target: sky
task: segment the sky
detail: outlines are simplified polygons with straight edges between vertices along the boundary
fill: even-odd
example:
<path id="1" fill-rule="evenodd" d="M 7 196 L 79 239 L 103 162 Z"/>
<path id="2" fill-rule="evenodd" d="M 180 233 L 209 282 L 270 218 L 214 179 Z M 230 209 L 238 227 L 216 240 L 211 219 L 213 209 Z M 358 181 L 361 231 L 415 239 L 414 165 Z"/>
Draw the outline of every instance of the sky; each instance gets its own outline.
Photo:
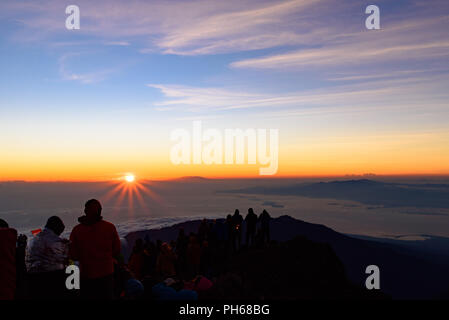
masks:
<path id="1" fill-rule="evenodd" d="M 279 129 L 279 166 L 276 176 L 317 176 L 373 173 L 381 175 L 408 174 L 449 174 L 449 4 L 446 0 L 412 1 L 287 0 L 169 1 L 117 0 L 23 1 L 1 0 L 0 8 L 0 180 L 53 181 L 83 181 L 116 179 L 130 173 L 145 179 L 164 179 L 195 175 L 210 177 L 258 177 L 259 165 L 175 165 L 170 162 L 171 132 L 179 127 L 192 131 L 192 121 L 201 120 L 203 127 L 221 130 L 232 128 Z M 67 30 L 65 7 L 71 3 L 80 7 L 80 30 Z M 380 30 L 367 30 L 365 7 L 375 3 L 380 9 Z"/>

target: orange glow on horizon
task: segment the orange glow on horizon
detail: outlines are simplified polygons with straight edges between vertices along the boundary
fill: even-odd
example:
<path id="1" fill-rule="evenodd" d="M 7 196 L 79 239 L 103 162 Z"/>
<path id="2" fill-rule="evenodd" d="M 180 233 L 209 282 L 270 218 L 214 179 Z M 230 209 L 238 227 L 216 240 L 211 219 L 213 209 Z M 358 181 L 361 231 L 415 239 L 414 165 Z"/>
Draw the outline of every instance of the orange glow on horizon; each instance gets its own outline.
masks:
<path id="1" fill-rule="evenodd" d="M 168 149 L 130 152 L 126 157 L 117 152 L 99 153 L 89 157 L 72 150 L 59 150 L 46 153 L 29 151 L 4 153 L 0 159 L 0 181 L 70 181 L 74 182 L 91 181 L 121 181 L 131 186 L 145 180 L 169 180 L 187 176 L 198 176 L 209 178 L 229 179 L 236 178 L 275 178 L 298 177 L 334 177 L 372 173 L 380 176 L 449 175 L 449 150 L 447 146 L 449 132 L 437 133 L 376 135 L 370 136 L 313 137 L 295 140 L 280 146 L 278 172 L 272 176 L 259 176 L 260 165 L 237 164 L 229 165 L 173 165 L 168 158 Z M 123 171 L 133 169 L 132 173 Z"/>

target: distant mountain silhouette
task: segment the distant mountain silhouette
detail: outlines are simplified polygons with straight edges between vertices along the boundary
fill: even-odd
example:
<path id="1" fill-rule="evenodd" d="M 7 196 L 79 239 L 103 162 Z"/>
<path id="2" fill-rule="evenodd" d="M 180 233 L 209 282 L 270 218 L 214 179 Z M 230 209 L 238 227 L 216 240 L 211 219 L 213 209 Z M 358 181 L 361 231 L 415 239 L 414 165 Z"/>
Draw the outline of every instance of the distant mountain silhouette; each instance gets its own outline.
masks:
<path id="1" fill-rule="evenodd" d="M 365 272 L 366 267 L 373 264 L 379 266 L 381 274 L 381 290 L 394 298 L 411 299 L 433 298 L 448 290 L 449 286 L 449 280 L 448 265 L 441 261 L 434 262 L 424 253 L 404 251 L 402 247 L 394 244 L 358 239 L 339 233 L 323 225 L 314 224 L 295 219 L 289 216 L 283 216 L 271 220 L 271 238 L 279 242 L 285 242 L 300 236 L 304 237 L 313 242 L 329 244 L 343 265 L 348 279 L 358 286 L 363 288 L 367 276 Z M 176 239 L 179 228 L 183 227 L 186 233 L 197 231 L 201 221 L 197 220 L 182 223 L 169 227 L 156 230 L 139 231 L 128 234 L 126 238 L 130 246 L 139 238 L 149 237 L 153 240 L 159 239 L 165 241 Z M 259 264 L 259 268 L 266 268 L 263 264 Z M 302 253 L 292 252 L 293 256 Z M 295 277 L 299 274 L 291 274 L 290 277 Z"/>
<path id="2" fill-rule="evenodd" d="M 210 179 L 204 177 L 198 176 L 186 176 L 178 178 L 172 180 L 177 181 L 187 181 L 191 182 L 206 181 Z"/>
<path id="3" fill-rule="evenodd" d="M 412 207 L 445 208 L 449 208 L 449 185 L 445 184 L 411 184 L 389 183 L 376 181 L 365 179 L 351 180 L 324 182 L 305 184 L 294 184 L 289 186 L 271 187 L 254 187 L 237 190 L 232 190 L 220 191 L 227 193 L 257 194 L 272 195 L 292 195 L 316 198 L 326 198 L 355 201 L 370 205 L 381 205 L 387 207 L 405 206 Z"/>
<path id="4" fill-rule="evenodd" d="M 381 238 L 358 235 L 349 235 L 349 236 L 360 239 L 374 241 L 393 245 L 396 247 L 400 248 L 401 252 L 405 252 L 410 255 L 417 256 L 422 256 L 435 262 L 443 264 L 449 265 L 449 238 L 422 234 L 424 235 L 405 235 L 397 236 L 393 239 L 389 238 Z M 422 240 L 403 240 L 411 237 L 414 238 L 418 237 Z"/>

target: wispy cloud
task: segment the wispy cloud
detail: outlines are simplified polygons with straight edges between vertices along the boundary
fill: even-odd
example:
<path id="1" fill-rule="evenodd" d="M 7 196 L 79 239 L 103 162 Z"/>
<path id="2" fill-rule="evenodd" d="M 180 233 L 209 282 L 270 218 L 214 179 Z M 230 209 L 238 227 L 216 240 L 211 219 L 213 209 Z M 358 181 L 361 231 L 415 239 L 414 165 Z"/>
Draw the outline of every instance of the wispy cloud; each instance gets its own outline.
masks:
<path id="1" fill-rule="evenodd" d="M 309 19 L 301 19 L 299 15 L 310 7 L 320 2 L 319 0 L 295 0 L 280 2 L 247 2 L 247 7 L 235 6 L 229 2 L 229 7 L 199 19 L 194 19 L 187 25 L 182 23 L 172 29 L 167 30 L 163 38 L 157 41 L 157 46 L 163 49 L 165 53 L 185 54 L 189 55 L 196 54 L 204 54 L 228 52 L 251 50 L 269 48 L 277 46 L 298 44 L 308 42 L 324 30 L 320 29 L 312 30 Z M 309 32 L 298 33 L 298 29 Z"/>
<path id="2" fill-rule="evenodd" d="M 125 41 L 107 41 L 109 42 L 105 42 L 104 44 L 110 46 L 129 46 L 130 44 L 129 42 Z"/>
<path id="3" fill-rule="evenodd" d="M 385 47 L 380 44 L 367 46 L 367 43 L 358 43 L 354 45 L 306 50 L 299 50 L 288 53 L 238 61 L 231 64 L 232 67 L 243 68 L 278 69 L 316 67 L 335 65 L 343 67 L 357 63 L 385 61 L 385 60 L 392 61 L 402 60 L 405 54 L 408 59 L 426 59 L 430 57 L 436 58 L 449 56 L 449 41 L 435 41 L 419 44 L 397 45 Z"/>
<path id="4" fill-rule="evenodd" d="M 438 75 L 427 75 L 410 77 L 406 72 L 402 78 L 386 80 L 382 79 L 374 79 L 356 84 L 341 85 L 312 90 L 294 92 L 283 94 L 273 94 L 241 91 L 230 88 L 205 88 L 174 85 L 148 84 L 149 87 L 159 89 L 164 95 L 166 99 L 155 104 L 160 111 L 168 107 L 170 111 L 176 109 L 194 112 L 221 110 L 230 110 L 254 108 L 262 108 L 276 110 L 287 110 L 294 113 L 299 111 L 298 115 L 307 112 L 312 112 L 316 108 L 330 107 L 335 108 L 348 108 L 352 111 L 356 107 L 388 109 L 403 108 L 408 106 L 418 108 L 447 107 L 447 101 L 449 94 L 441 94 L 441 90 L 448 84 L 449 78 L 448 74 Z"/>
<path id="5" fill-rule="evenodd" d="M 236 61 L 230 65 L 236 68 L 278 69 L 328 66 L 338 64 L 345 65 L 370 61 L 389 61 L 403 58 L 405 53 L 409 59 L 447 56 L 449 39 L 448 33 L 449 23 L 447 13 L 448 3 L 437 0 L 426 1 L 424 7 L 420 1 L 405 3 L 401 14 L 382 11 L 383 31 L 364 31 L 362 23 L 364 16 L 362 4 L 330 0 L 232 0 L 222 1 L 216 0 L 170 1 L 156 0 L 152 1 L 134 0 L 77 0 L 81 13 L 82 26 L 78 34 L 101 38 L 104 45 L 129 46 L 129 38 L 139 44 L 138 50 L 143 53 L 161 53 L 183 55 L 199 55 L 236 52 L 281 47 L 294 48 L 284 53 Z M 71 35 L 64 27 L 64 4 L 56 0 L 32 0 L 18 1 L 5 0 L 0 5 L 0 16 L 20 22 L 25 30 L 20 37 L 39 40 L 57 35 Z M 407 15 L 408 8 L 414 15 Z M 426 14 L 430 9 L 433 14 Z"/>
<path id="6" fill-rule="evenodd" d="M 357 66 L 385 62 L 395 62 L 407 60 L 427 61 L 431 59 L 447 59 L 449 55 L 449 34 L 441 30 L 449 30 L 449 16 L 441 14 L 432 18 L 427 18 L 393 22 L 382 30 L 370 31 L 366 30 L 342 35 L 340 37 L 324 41 L 316 48 L 302 48 L 279 54 L 275 54 L 236 61 L 230 64 L 231 67 L 238 68 L 269 69 L 315 69 L 320 68 Z"/>
<path id="7" fill-rule="evenodd" d="M 70 54 L 65 54 L 59 58 L 58 62 L 59 64 L 59 72 L 62 78 L 62 79 L 70 81 L 76 81 L 80 82 L 84 84 L 90 84 L 100 82 L 106 79 L 107 76 L 117 71 L 116 70 L 108 69 L 97 70 L 92 72 L 87 72 L 83 73 L 71 71 L 68 66 L 68 60 L 73 57 L 80 56 L 82 53 L 68 53 Z"/>
<path id="8" fill-rule="evenodd" d="M 290 0 L 286 1 L 256 0 L 232 0 L 224 1 L 212 0 L 176 1 L 110 0 L 98 0 L 94 2 L 86 0 L 78 0 L 76 4 L 80 7 L 82 27 L 76 31 L 80 34 L 109 39 L 103 43 L 124 43 L 126 38 L 135 38 L 142 44 L 141 52 L 159 52 L 182 55 L 196 55 L 222 53 L 269 48 L 277 46 L 301 44 L 314 42 L 328 34 L 328 27 L 307 10 L 323 10 L 336 0 Z M 24 37 L 26 32 L 20 34 L 24 39 L 37 40 L 63 34 L 70 35 L 64 26 L 64 4 L 56 0 L 41 1 L 37 0 L 16 2 L 6 0 L 0 6 L 6 17 L 19 21 L 27 31 L 34 30 L 32 38 Z"/>

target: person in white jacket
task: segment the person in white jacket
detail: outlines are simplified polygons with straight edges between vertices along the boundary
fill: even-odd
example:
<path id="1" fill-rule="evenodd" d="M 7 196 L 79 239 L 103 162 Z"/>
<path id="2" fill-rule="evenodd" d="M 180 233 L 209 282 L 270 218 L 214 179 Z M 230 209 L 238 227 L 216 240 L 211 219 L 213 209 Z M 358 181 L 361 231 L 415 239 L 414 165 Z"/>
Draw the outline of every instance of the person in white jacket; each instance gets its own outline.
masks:
<path id="1" fill-rule="evenodd" d="M 60 237 L 65 228 L 63 221 L 58 216 L 51 216 L 48 220 L 43 231 L 38 234 L 32 239 L 30 244 L 27 249 L 26 256 L 26 264 L 28 275 L 28 283 L 30 298 L 47 299 L 62 299 L 66 293 L 65 282 L 65 269 L 68 264 L 68 249 L 69 241 Z"/>

